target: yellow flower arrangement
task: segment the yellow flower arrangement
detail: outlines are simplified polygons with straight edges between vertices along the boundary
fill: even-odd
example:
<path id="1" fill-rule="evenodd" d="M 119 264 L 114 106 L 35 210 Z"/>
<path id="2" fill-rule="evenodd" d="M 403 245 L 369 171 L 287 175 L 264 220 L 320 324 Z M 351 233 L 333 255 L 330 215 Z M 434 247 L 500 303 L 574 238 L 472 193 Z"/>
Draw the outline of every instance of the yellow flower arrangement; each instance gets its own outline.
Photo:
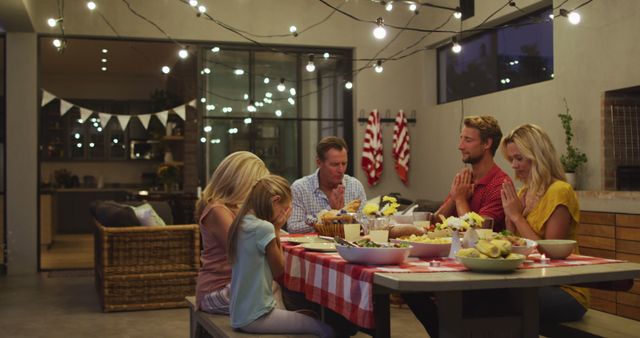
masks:
<path id="1" fill-rule="evenodd" d="M 459 217 L 451 216 L 443 220 L 443 222 L 440 228 L 449 228 L 460 231 L 465 231 L 471 228 L 476 228 L 481 227 L 483 222 L 484 222 L 484 218 L 478 214 L 474 212 L 469 212 Z"/>
<path id="2" fill-rule="evenodd" d="M 385 205 L 380 210 L 378 205 L 374 203 L 369 203 L 364 206 L 363 211 L 364 215 L 375 216 L 389 216 L 395 214 L 397 211 L 397 209 L 400 205 L 395 197 L 387 196 L 383 196 L 382 200 Z"/>

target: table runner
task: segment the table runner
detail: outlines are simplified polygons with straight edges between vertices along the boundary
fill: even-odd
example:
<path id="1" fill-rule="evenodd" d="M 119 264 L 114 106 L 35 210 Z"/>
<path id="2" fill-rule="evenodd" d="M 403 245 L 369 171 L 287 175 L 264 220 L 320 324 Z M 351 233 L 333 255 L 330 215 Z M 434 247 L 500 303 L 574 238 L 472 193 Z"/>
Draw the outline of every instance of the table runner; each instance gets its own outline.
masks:
<path id="1" fill-rule="evenodd" d="M 350 264 L 340 257 L 338 253 L 327 253 L 306 251 L 302 246 L 284 243 L 285 261 L 285 271 L 284 280 L 285 286 L 291 290 L 304 293 L 307 299 L 330 309 L 342 315 L 360 327 L 371 329 L 375 326 L 373 314 L 373 277 L 376 272 L 404 272 L 421 273 L 463 271 L 468 270 L 460 263 L 451 259 L 443 258 L 434 260 L 441 262 L 439 267 L 430 266 L 428 262 L 435 259 L 423 259 L 411 257 L 401 265 L 389 265 L 383 266 Z M 553 260 L 548 264 L 540 264 L 538 255 L 530 255 L 530 261 L 521 265 L 520 269 L 597 264 L 621 262 L 617 260 L 578 255 L 571 255 L 565 260 Z"/>

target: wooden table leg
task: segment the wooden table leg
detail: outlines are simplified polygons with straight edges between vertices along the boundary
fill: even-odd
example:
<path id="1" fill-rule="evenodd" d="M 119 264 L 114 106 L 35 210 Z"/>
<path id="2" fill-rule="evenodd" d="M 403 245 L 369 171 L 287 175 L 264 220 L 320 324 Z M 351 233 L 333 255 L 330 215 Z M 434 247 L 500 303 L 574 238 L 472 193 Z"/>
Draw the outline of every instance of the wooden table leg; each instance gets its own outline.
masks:
<path id="1" fill-rule="evenodd" d="M 373 303 L 374 301 L 374 308 L 375 330 L 373 336 L 375 338 L 390 338 L 390 312 L 389 293 L 376 293 L 374 287 Z"/>
<path id="2" fill-rule="evenodd" d="M 450 291 L 446 292 L 439 292 L 435 294 L 436 303 L 438 308 L 439 328 L 439 334 L 441 338 L 458 337 L 462 337 L 463 333 L 464 325 L 462 325 L 463 321 L 463 302 L 462 291 Z"/>

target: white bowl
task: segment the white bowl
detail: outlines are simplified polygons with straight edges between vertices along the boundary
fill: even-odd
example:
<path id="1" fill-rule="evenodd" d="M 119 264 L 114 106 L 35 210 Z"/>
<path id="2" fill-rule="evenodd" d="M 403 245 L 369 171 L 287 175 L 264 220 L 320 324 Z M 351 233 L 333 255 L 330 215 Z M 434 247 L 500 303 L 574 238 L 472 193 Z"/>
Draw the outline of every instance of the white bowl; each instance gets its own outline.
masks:
<path id="1" fill-rule="evenodd" d="M 512 245 L 512 250 L 510 252 L 524 255 L 525 257 L 532 253 L 536 248 L 539 245 L 534 241 L 529 239 L 525 239 L 526 243 L 526 245 L 522 246 L 518 246 Z"/>
<path id="2" fill-rule="evenodd" d="M 337 244 L 336 249 L 342 258 L 351 263 L 382 265 L 393 265 L 401 263 L 408 257 L 411 249 L 411 247 L 407 248 L 389 248 L 385 247 L 377 248 L 363 248 L 344 246 Z"/>
<path id="3" fill-rule="evenodd" d="M 428 243 L 414 242 L 407 240 L 395 239 L 391 242 L 397 242 L 406 243 L 412 246 L 410 253 L 410 256 L 419 257 L 445 257 L 449 254 L 451 247 L 451 242 L 447 243 Z"/>
<path id="4" fill-rule="evenodd" d="M 485 272 L 507 272 L 512 271 L 517 269 L 524 260 L 525 256 L 517 254 L 517 258 L 507 259 L 476 258 L 466 257 L 457 257 L 458 260 L 466 267 L 470 270 L 474 271 Z"/>
<path id="5" fill-rule="evenodd" d="M 569 256 L 572 252 L 577 242 L 575 240 L 553 239 L 547 240 L 540 240 L 536 241 L 538 245 L 538 251 L 543 254 L 552 259 L 564 259 Z"/>

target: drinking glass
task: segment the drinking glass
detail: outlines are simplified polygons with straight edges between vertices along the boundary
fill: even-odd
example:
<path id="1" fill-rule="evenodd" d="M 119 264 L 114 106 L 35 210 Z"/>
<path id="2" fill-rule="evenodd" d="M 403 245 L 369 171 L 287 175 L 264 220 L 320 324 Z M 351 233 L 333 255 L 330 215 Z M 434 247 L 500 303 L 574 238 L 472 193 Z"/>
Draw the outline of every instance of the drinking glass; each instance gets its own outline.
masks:
<path id="1" fill-rule="evenodd" d="M 431 223 L 432 215 L 434 215 L 430 212 L 414 212 L 413 215 L 413 222 L 414 226 L 415 226 L 426 231 L 429 227 Z"/>
<path id="2" fill-rule="evenodd" d="M 350 241 L 355 241 L 359 239 L 360 237 L 360 224 L 354 223 L 356 224 L 344 224 L 344 230 L 345 240 Z"/>
<path id="3" fill-rule="evenodd" d="M 380 218 L 375 218 L 369 228 L 369 237 L 373 242 L 382 243 L 388 242 L 389 228 L 389 219 L 386 217 L 378 217 Z"/>

